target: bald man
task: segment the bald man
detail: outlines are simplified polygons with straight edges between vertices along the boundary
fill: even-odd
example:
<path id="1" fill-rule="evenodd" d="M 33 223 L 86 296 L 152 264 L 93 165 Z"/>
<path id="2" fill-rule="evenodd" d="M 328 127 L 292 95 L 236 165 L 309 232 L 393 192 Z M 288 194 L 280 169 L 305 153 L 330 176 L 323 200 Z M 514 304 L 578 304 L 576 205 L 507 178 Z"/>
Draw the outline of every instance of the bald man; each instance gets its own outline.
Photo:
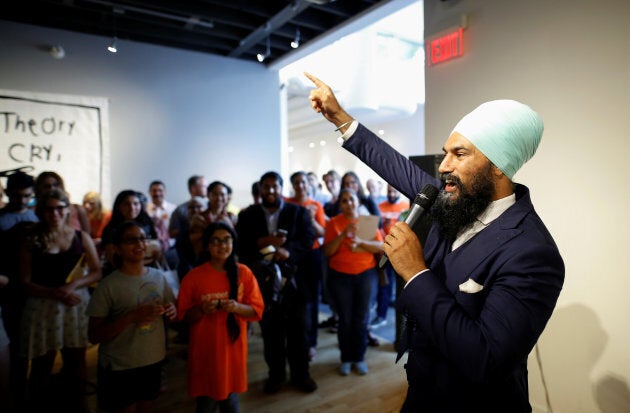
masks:
<path id="1" fill-rule="evenodd" d="M 355 155 L 406 196 L 412 199 L 425 184 L 432 184 L 441 189 L 431 212 L 433 224 L 423 245 L 405 222 L 397 222 L 385 239 L 384 250 L 395 270 L 405 281 L 405 287 L 397 301 L 397 309 L 407 316 L 406 330 L 399 344 L 399 356 L 408 349 L 407 365 L 408 390 L 401 412 L 508 412 L 512 413 L 531 412 L 528 396 L 527 358 L 552 314 L 564 281 L 564 264 L 554 241 L 532 205 L 528 188 L 511 180 L 517 170 L 534 155 L 543 132 L 543 124 L 537 113 L 524 104 L 511 100 L 492 101 L 482 104 L 459 122 L 444 144 L 444 158 L 439 167 L 441 181 L 430 176 L 367 129 L 341 108 L 330 87 L 312 75 L 306 74 L 316 87 L 310 94 L 311 106 L 337 127 L 344 140 L 343 147 Z"/>

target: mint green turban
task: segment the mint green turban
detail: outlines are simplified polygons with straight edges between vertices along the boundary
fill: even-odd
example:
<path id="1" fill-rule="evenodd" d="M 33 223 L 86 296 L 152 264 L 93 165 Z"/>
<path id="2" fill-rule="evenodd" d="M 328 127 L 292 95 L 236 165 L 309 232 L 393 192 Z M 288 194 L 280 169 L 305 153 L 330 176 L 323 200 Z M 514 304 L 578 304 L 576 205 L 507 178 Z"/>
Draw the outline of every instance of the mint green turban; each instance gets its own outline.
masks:
<path id="1" fill-rule="evenodd" d="M 543 123 L 539 115 L 528 106 L 513 100 L 494 100 L 482 104 L 461 119 L 453 130 L 466 138 L 511 180 L 520 167 L 534 155 L 540 142 L 544 127 Z"/>

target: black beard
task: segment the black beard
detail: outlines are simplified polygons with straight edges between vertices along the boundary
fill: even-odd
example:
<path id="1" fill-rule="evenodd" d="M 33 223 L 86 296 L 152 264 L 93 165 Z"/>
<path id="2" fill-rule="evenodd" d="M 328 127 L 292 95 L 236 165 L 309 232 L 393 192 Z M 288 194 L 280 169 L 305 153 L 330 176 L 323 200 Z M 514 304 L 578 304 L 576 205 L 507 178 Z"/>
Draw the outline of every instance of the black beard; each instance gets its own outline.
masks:
<path id="1" fill-rule="evenodd" d="M 266 208 L 276 208 L 280 207 L 281 203 L 281 199 L 278 197 L 272 202 L 267 201 L 264 197 L 261 204 Z"/>
<path id="2" fill-rule="evenodd" d="M 440 229 L 440 233 L 446 238 L 453 241 L 460 231 L 475 221 L 478 216 L 485 210 L 492 200 L 492 196 L 494 192 L 494 183 L 492 175 L 492 165 L 489 163 L 487 168 L 474 175 L 472 181 L 469 185 L 464 186 L 459 178 L 451 174 L 443 175 L 442 180 L 449 180 L 456 184 L 459 190 L 458 197 L 454 200 L 451 199 L 451 195 L 442 190 L 439 194 L 432 208 L 432 215 L 436 224 Z"/>

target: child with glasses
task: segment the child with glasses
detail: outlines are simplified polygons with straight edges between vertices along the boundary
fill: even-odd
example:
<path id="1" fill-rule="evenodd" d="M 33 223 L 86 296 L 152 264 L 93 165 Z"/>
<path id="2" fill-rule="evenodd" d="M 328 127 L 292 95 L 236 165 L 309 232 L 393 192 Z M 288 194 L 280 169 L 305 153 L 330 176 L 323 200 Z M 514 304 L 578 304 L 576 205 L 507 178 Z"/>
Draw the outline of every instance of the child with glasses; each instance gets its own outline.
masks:
<path id="1" fill-rule="evenodd" d="M 144 260 L 147 244 L 147 236 L 136 221 L 124 221 L 113 233 L 112 239 L 116 269 L 107 277 L 101 280 L 92 295 L 87 311 L 89 317 L 89 337 L 91 342 L 100 344 L 98 352 L 98 400 L 103 409 L 113 412 L 136 411 L 151 411 L 152 402 L 159 395 L 163 362 L 166 356 L 166 331 L 164 319 L 173 320 L 177 317 L 174 295 L 161 271 L 145 265 Z"/>
<path id="2" fill-rule="evenodd" d="M 247 321 L 260 321 L 264 308 L 263 299 L 255 277 L 248 267 L 237 262 L 235 254 L 236 232 L 231 226 L 223 222 L 215 222 L 208 225 L 203 233 L 202 242 L 206 258 L 204 263 L 192 269 L 182 280 L 178 297 L 178 311 L 180 319 L 185 320 L 190 327 L 188 366 L 188 388 L 190 396 L 196 398 L 196 413 L 214 412 L 218 406 L 220 412 L 238 412 L 238 394 L 247 391 Z"/>

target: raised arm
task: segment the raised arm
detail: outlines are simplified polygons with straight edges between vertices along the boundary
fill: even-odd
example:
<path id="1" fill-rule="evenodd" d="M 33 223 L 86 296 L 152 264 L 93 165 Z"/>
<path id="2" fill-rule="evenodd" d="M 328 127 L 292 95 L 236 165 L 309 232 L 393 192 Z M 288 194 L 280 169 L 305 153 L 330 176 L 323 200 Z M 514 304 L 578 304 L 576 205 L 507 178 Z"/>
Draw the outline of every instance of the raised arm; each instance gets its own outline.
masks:
<path id="1" fill-rule="evenodd" d="M 348 128 L 349 124 L 353 119 L 339 104 L 331 88 L 315 76 L 305 72 L 305 76 L 314 83 L 316 89 L 311 90 L 309 97 L 312 108 L 318 113 L 322 113 L 323 116 L 337 127 L 344 125 L 340 130 L 343 133 Z"/>
<path id="2" fill-rule="evenodd" d="M 382 178 L 407 197 L 413 199 L 425 184 L 429 183 L 438 187 L 442 186 L 440 181 L 424 171 L 411 161 L 362 125 L 358 126 L 352 137 L 346 137 L 343 147 L 359 158 Z M 336 126 L 340 127 L 339 132 L 345 133 L 354 119 L 340 106 L 331 88 L 319 79 L 309 73 L 305 73 L 306 77 L 312 81 L 316 88 L 311 90 L 309 98 L 312 108 Z"/>

